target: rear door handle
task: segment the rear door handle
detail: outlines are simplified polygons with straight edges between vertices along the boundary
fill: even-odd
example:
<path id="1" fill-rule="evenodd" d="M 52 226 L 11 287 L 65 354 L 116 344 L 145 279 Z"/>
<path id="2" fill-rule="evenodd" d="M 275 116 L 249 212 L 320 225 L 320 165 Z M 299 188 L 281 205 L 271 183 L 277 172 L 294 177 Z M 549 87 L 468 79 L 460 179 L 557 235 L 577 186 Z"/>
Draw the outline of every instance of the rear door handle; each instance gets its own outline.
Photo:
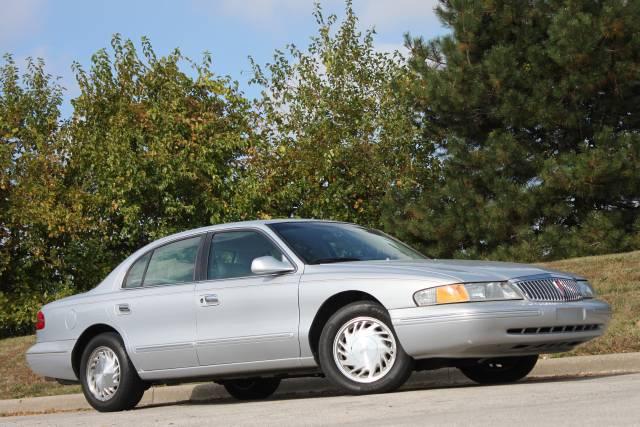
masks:
<path id="1" fill-rule="evenodd" d="M 200 305 L 205 306 L 215 306 L 220 304 L 220 300 L 216 294 L 208 294 L 206 295 L 201 295 L 199 299 Z"/>
<path id="2" fill-rule="evenodd" d="M 130 314 L 131 312 L 131 310 L 129 304 L 124 303 L 122 304 L 118 304 L 117 306 L 117 310 L 119 314 Z"/>

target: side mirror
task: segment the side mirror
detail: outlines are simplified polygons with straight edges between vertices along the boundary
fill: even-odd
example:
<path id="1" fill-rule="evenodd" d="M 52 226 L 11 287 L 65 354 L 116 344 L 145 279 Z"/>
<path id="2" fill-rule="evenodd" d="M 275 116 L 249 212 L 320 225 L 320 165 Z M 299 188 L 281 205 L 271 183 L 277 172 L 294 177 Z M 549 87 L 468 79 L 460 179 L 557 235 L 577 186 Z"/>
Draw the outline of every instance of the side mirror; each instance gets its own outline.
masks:
<path id="1" fill-rule="evenodd" d="M 254 259 L 251 264 L 251 269 L 252 273 L 257 274 L 269 274 L 284 273 L 294 271 L 295 269 L 290 263 L 277 260 L 277 259 L 271 256 L 263 256 Z"/>

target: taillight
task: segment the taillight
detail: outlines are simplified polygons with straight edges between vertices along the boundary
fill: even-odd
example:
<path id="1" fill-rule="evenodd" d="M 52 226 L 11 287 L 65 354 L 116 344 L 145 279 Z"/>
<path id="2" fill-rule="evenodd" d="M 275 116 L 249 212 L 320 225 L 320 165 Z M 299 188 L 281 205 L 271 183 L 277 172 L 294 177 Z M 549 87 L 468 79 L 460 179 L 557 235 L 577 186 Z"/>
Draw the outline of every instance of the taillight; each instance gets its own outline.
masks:
<path id="1" fill-rule="evenodd" d="M 35 326 L 36 330 L 41 330 L 45 328 L 45 319 L 44 315 L 42 311 L 40 311 L 37 313 Z"/>

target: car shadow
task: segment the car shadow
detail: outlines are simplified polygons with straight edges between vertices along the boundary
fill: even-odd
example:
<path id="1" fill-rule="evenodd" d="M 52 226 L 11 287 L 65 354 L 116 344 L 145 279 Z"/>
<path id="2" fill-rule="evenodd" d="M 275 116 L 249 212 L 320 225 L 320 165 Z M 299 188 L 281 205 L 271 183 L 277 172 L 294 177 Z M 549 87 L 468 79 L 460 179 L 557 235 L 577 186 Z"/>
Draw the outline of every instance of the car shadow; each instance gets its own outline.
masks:
<path id="1" fill-rule="evenodd" d="M 280 388 L 274 395 L 267 399 L 252 401 L 240 401 L 226 394 L 223 387 L 211 383 L 199 384 L 194 387 L 189 400 L 145 405 L 137 407 L 135 410 L 183 405 L 193 406 L 200 405 L 228 404 L 235 405 L 263 402 L 322 398 L 348 395 L 334 387 L 325 378 L 284 379 Z M 412 392 L 427 390 L 480 387 L 489 386 L 474 383 L 462 377 L 457 370 L 450 368 L 453 372 L 441 373 L 434 379 L 429 376 L 435 371 L 426 371 L 414 373 L 404 386 L 394 393 Z M 530 377 L 516 383 L 523 386 L 539 383 L 556 383 L 581 381 L 634 374 L 630 372 L 613 372 L 615 373 L 555 376 L 545 377 Z M 491 387 L 512 385 L 511 384 L 490 385 Z"/>

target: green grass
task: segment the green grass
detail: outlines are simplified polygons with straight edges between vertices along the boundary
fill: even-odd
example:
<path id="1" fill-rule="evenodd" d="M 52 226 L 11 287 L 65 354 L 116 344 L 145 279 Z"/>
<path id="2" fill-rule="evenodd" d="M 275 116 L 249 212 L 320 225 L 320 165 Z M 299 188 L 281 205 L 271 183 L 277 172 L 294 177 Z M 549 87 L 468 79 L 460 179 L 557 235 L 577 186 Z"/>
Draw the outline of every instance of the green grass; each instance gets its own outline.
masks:
<path id="1" fill-rule="evenodd" d="M 595 288 L 599 298 L 604 300 L 611 304 L 613 311 L 613 317 L 607 332 L 601 337 L 578 347 L 571 352 L 560 354 L 564 356 L 598 354 L 628 352 L 640 352 L 640 251 L 633 252 L 571 259 L 542 264 L 547 267 L 579 274 L 587 278 Z"/>
<path id="2" fill-rule="evenodd" d="M 609 328 L 605 335 L 560 356 L 614 353 L 623 352 L 640 352 L 640 251 L 627 253 L 579 258 L 541 264 L 547 267 L 579 274 L 588 278 L 595 287 L 599 297 L 610 303 L 613 308 L 613 318 Z M 32 373 L 26 364 L 25 351 L 36 341 L 34 336 L 0 339 L 0 399 L 7 399 L 81 392 L 79 386 L 62 386 L 55 382 L 50 382 Z"/>

